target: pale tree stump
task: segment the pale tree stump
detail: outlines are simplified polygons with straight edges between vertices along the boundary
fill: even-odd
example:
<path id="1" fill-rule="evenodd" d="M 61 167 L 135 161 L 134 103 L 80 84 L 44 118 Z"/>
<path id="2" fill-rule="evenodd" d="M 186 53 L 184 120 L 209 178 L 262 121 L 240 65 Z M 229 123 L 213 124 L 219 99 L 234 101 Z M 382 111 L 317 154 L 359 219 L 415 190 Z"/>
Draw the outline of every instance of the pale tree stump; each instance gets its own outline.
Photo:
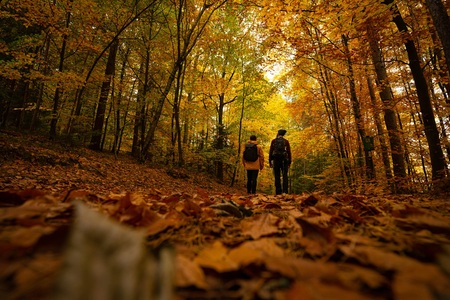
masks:
<path id="1" fill-rule="evenodd" d="M 106 299 L 127 300 L 164 300 L 173 298 L 174 258 L 173 251 L 169 248 L 163 248 L 158 251 L 151 251 L 145 247 L 145 235 L 140 231 L 127 227 L 88 207 L 83 202 L 76 202 L 75 207 L 75 221 L 63 260 L 60 276 L 57 283 L 54 300 L 102 300 Z"/>

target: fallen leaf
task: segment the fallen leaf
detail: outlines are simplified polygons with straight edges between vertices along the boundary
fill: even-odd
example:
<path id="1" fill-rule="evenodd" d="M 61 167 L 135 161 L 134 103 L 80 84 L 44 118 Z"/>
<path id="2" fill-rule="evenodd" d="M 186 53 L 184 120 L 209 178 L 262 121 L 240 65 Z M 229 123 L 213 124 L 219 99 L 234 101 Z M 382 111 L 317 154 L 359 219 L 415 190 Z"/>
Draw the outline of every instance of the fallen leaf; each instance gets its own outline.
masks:
<path id="1" fill-rule="evenodd" d="M 220 241 L 216 241 L 211 245 L 203 249 L 197 256 L 194 260 L 194 262 L 205 268 L 209 268 L 213 269 L 218 272 L 225 272 L 237 270 L 239 266 L 236 262 L 230 259 L 228 255 L 228 249 Z"/>
<path id="2" fill-rule="evenodd" d="M 181 287 L 185 287 L 194 286 L 201 289 L 206 289 L 208 285 L 207 284 L 205 279 L 205 275 L 203 271 L 197 263 L 181 255 L 177 255 L 176 260 L 176 274 L 175 272 L 176 280 L 176 286 Z"/>
<path id="3" fill-rule="evenodd" d="M 262 214 L 256 216 L 252 218 L 246 219 L 241 222 L 242 233 L 251 237 L 255 240 L 263 236 L 266 236 L 277 233 L 279 229 L 278 224 L 280 220 L 279 218 L 271 214 Z"/>

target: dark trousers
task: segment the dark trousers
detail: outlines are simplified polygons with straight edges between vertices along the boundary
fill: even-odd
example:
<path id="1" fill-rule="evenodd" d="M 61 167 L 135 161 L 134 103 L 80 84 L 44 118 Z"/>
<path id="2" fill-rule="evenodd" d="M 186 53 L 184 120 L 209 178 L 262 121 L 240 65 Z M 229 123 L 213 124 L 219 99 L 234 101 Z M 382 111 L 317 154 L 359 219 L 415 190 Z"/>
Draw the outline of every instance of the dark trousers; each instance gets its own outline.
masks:
<path id="1" fill-rule="evenodd" d="M 276 195 L 279 195 L 283 193 L 288 193 L 288 163 L 284 160 L 274 160 L 273 163 L 273 168 L 275 180 L 275 185 Z M 281 182 L 281 178 L 282 176 L 282 180 Z"/>
<path id="2" fill-rule="evenodd" d="M 250 194 L 254 194 L 256 193 L 257 179 L 259 170 L 247 170 L 247 192 Z"/>

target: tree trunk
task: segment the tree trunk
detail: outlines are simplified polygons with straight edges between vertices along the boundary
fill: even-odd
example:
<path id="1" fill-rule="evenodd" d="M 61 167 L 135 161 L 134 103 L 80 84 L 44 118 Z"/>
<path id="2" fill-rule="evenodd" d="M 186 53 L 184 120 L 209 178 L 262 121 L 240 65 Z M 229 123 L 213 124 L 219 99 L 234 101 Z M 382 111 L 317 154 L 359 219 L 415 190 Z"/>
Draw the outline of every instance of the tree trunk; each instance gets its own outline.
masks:
<path id="1" fill-rule="evenodd" d="M 205 2 L 202 7 L 198 7 L 195 9 L 196 15 L 189 26 L 182 23 L 185 19 L 185 15 L 188 11 L 187 3 L 181 0 L 177 9 L 177 42 L 178 48 L 176 49 L 177 53 L 164 88 L 152 111 L 149 124 L 149 128 L 146 134 L 141 153 L 140 160 L 143 161 L 147 159 L 149 149 L 153 142 L 156 130 L 162 111 L 166 99 L 171 89 L 177 73 L 180 67 L 185 61 L 201 36 L 206 25 L 215 11 L 225 4 L 227 0 L 221 0 L 214 4 L 208 4 Z M 210 9 L 209 13 L 205 17 L 205 13 Z"/>
<path id="2" fill-rule="evenodd" d="M 217 106 L 218 120 L 218 126 L 216 142 L 216 149 L 219 150 L 219 156 L 216 161 L 216 173 L 217 179 L 221 182 L 225 181 L 224 180 L 224 165 L 220 150 L 224 149 L 225 139 L 226 134 L 225 129 L 223 122 L 223 116 L 225 104 L 224 98 L 224 94 L 220 94 L 219 97 L 219 105 Z"/>
<path id="3" fill-rule="evenodd" d="M 112 78 L 114 76 L 116 56 L 119 44 L 119 40 L 117 38 L 111 45 L 106 67 L 105 74 L 105 80 L 102 85 L 99 100 L 97 107 L 96 117 L 94 123 L 93 132 L 89 148 L 95 150 L 101 150 L 102 132 L 103 126 L 104 124 L 106 107 Z"/>
<path id="4" fill-rule="evenodd" d="M 137 92 L 136 99 L 135 114 L 133 128 L 132 153 L 133 157 L 139 158 L 142 148 L 142 144 L 143 140 L 140 137 L 140 128 L 142 128 L 141 123 L 144 122 L 143 107 L 145 107 L 145 99 L 143 90 L 144 90 L 145 81 L 142 77 L 145 72 L 144 69 L 147 63 L 147 60 L 143 58 L 139 68 L 138 75 L 135 81 L 135 85 L 137 81 Z"/>
<path id="5" fill-rule="evenodd" d="M 183 145 L 191 147 L 190 146 L 192 141 L 192 137 L 189 136 L 190 122 L 191 119 L 190 114 L 185 114 L 184 117 L 184 123 L 183 127 L 184 127 L 183 133 L 183 137 L 182 141 Z M 193 99 L 193 93 L 191 92 L 189 92 L 187 96 L 187 101 L 188 107 L 190 106 Z"/>
<path id="6" fill-rule="evenodd" d="M 165 89 L 163 91 L 152 110 L 149 123 L 149 128 L 146 134 L 143 145 L 142 150 L 139 157 L 140 161 L 145 161 L 148 157 L 148 152 L 152 143 L 154 139 L 155 134 L 157 125 L 158 125 L 159 121 L 166 98 L 169 93 L 176 76 L 176 70 L 179 68 L 174 66 L 172 70 L 166 83 Z M 176 65 L 179 63 L 177 61 Z"/>
<path id="7" fill-rule="evenodd" d="M 238 142 L 238 146 L 236 156 L 236 162 L 235 164 L 231 182 L 230 186 L 233 187 L 236 179 L 236 176 L 239 164 L 241 163 L 241 155 L 242 127 L 244 116 L 245 106 L 246 96 L 247 98 L 245 76 L 243 76 L 243 81 L 242 86 L 243 84 L 242 95 L 242 100 L 240 116 L 239 121 Z"/>
<path id="8" fill-rule="evenodd" d="M 319 64 L 319 71 L 321 79 L 321 90 L 323 97 L 324 104 L 329 122 L 332 136 L 334 140 L 336 146 L 336 150 L 340 161 L 341 172 L 344 184 L 349 187 L 352 185 L 352 176 L 348 161 L 348 155 L 345 150 L 345 147 L 341 132 L 341 128 L 339 121 L 339 108 L 335 96 L 329 87 L 328 83 L 330 79 L 325 68 L 324 70 Z"/>
<path id="9" fill-rule="evenodd" d="M 429 88 L 420 63 L 420 59 L 416 48 L 412 39 L 409 36 L 405 41 L 405 47 L 408 55 L 410 68 L 415 84 L 421 112 L 424 125 L 424 131 L 428 144 L 432 169 L 432 179 L 437 180 L 445 178 L 446 174 L 446 164 L 443 152 L 441 147 L 439 133 L 437 127 L 429 93 Z M 396 6 L 393 6 L 392 9 L 394 14 L 393 21 L 396 25 L 399 31 L 404 34 L 408 34 L 408 28 Z M 393 0 L 386 1 L 392 3 Z"/>
<path id="10" fill-rule="evenodd" d="M 18 129 L 21 129 L 23 126 L 25 115 L 25 110 L 29 92 L 29 82 L 24 81 L 20 81 L 22 86 L 21 88 L 22 92 L 20 98 L 18 107 L 21 108 L 18 113 L 16 120 L 16 124 L 15 124 Z"/>
<path id="11" fill-rule="evenodd" d="M 374 119 L 378 134 L 378 138 L 380 145 L 384 170 L 385 175 L 388 182 L 392 179 L 392 172 L 390 164 L 389 153 L 388 154 L 389 149 L 385 140 L 385 131 L 384 131 L 378 110 L 377 100 L 375 94 L 372 82 L 369 76 L 367 76 L 367 81 L 369 92 L 373 113 Z"/>
<path id="12" fill-rule="evenodd" d="M 369 41 L 372 59 L 377 77 L 376 83 L 380 91 L 379 90 L 380 97 L 383 103 L 384 119 L 388 133 L 394 172 L 394 191 L 397 187 L 397 184 L 406 177 L 406 172 L 404 158 L 404 151 L 401 140 L 401 133 L 396 119 L 395 106 L 393 99 L 393 94 L 389 82 L 385 65 L 382 59 L 381 49 L 380 49 L 374 29 L 368 26 L 367 31 L 369 37 Z"/>
<path id="13" fill-rule="evenodd" d="M 36 101 L 36 107 L 33 113 L 30 125 L 30 129 L 36 128 L 35 127 L 37 119 L 38 120 L 40 109 L 42 103 L 44 91 L 44 82 L 41 81 L 39 84 L 37 100 Z M 45 35 L 45 39 L 42 53 L 41 53 L 43 61 L 46 62 L 48 61 L 49 57 L 50 42 L 51 42 L 50 34 Z M 50 69 L 48 64 L 44 64 L 44 68 L 43 68 L 42 72 L 44 75 L 48 75 Z"/>
<path id="14" fill-rule="evenodd" d="M 175 86 L 173 108 L 173 117 L 172 132 L 173 130 L 172 139 L 172 152 L 175 157 L 175 148 L 177 145 L 178 159 L 178 165 L 183 167 L 184 163 L 182 141 L 181 129 L 180 116 L 180 108 L 182 99 L 184 78 L 185 72 L 185 63 L 180 65 L 180 66 L 177 72 L 176 84 Z"/>
<path id="15" fill-rule="evenodd" d="M 430 13 L 432 17 L 433 21 L 435 27 L 442 44 L 444 52 L 447 65 L 447 76 L 450 76 L 450 19 L 445 7 L 441 0 L 426 0 L 426 4 Z"/>
<path id="16" fill-rule="evenodd" d="M 350 95 L 353 111 L 354 116 L 358 133 L 360 138 L 360 144 L 363 145 L 363 142 L 366 137 L 366 132 L 363 119 L 361 115 L 361 110 L 359 101 L 357 97 L 354 76 L 352 61 L 350 56 L 350 52 L 348 46 L 348 36 L 342 34 L 342 39 L 344 47 L 344 52 L 346 56 L 347 60 L 348 77 L 349 81 Z M 368 180 L 372 180 L 375 174 L 374 169 L 372 158 L 369 151 L 364 147 L 365 169 L 365 175 Z"/>
<path id="17" fill-rule="evenodd" d="M 83 87 L 78 87 L 75 93 L 73 109 L 72 107 L 72 113 L 68 122 L 66 132 L 69 134 L 75 133 L 79 132 L 82 126 L 81 123 L 80 118 L 82 110 L 83 105 L 82 100 L 82 94 L 84 89 L 84 85 Z M 84 58 L 83 64 L 83 69 L 84 69 L 90 56 L 90 53 L 87 53 Z M 87 130 L 85 129 L 80 132 L 84 132 Z"/>
<path id="18" fill-rule="evenodd" d="M 49 134 L 52 139 L 56 136 L 57 130 L 57 126 L 60 101 L 61 88 L 58 83 L 55 93 L 53 101 L 53 105 L 52 118 L 50 124 L 50 130 Z M 60 57 L 58 71 L 63 72 L 66 48 L 67 44 L 67 34 L 63 34 L 63 39 L 62 46 L 59 54 Z M 71 16 L 71 12 L 69 11 L 66 16 L 66 20 L 65 27 L 67 29 L 69 28 Z"/>
<path id="19" fill-rule="evenodd" d="M 114 80 L 113 78 L 111 96 L 111 101 L 109 107 L 108 114 L 106 115 L 104 125 L 101 142 L 101 148 L 103 151 L 108 131 L 108 126 L 109 120 L 113 111 L 113 102 L 115 101 L 114 99 L 115 87 Z"/>
<path id="20" fill-rule="evenodd" d="M 10 96 L 5 94 L 4 97 L 0 92 L 0 128 L 5 128 L 7 124 L 12 106 L 12 97 Z M 7 86 L 6 90 L 8 90 L 8 94 L 14 94 L 15 87 L 17 83 L 16 80 L 6 80 L 4 85 Z"/>
<path id="21" fill-rule="evenodd" d="M 120 75 L 119 89 L 115 104 L 115 110 L 114 112 L 115 116 L 114 139 L 112 148 L 112 152 L 117 155 L 119 150 L 118 145 L 119 145 L 119 141 L 121 129 L 121 107 L 123 95 L 123 86 L 126 68 L 126 63 L 128 59 L 130 52 L 131 48 L 127 48 L 122 64 Z"/>

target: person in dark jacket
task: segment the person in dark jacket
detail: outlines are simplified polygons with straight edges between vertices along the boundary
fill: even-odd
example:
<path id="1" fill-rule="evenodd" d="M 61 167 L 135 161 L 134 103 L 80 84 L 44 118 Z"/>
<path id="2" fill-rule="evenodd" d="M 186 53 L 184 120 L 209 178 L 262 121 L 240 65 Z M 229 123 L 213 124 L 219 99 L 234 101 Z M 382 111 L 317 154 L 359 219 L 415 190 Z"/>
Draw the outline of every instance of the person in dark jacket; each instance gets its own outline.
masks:
<path id="1" fill-rule="evenodd" d="M 276 195 L 284 194 L 288 194 L 288 171 L 290 167 L 292 159 L 291 152 L 290 144 L 288 140 L 284 138 L 285 133 L 286 135 L 286 130 L 280 129 L 277 134 L 276 138 L 272 140 L 269 152 L 269 165 L 273 169 L 275 181 L 275 189 Z"/>
<path id="2" fill-rule="evenodd" d="M 247 171 L 247 192 L 250 194 L 256 194 L 257 181 L 259 170 L 263 170 L 264 166 L 264 153 L 260 145 L 258 145 L 257 138 L 255 135 L 252 135 L 247 143 L 255 144 L 257 148 L 258 158 L 255 162 L 244 160 L 244 155 L 242 155 L 242 162 L 244 167 Z M 244 148 L 245 151 L 245 145 Z"/>

